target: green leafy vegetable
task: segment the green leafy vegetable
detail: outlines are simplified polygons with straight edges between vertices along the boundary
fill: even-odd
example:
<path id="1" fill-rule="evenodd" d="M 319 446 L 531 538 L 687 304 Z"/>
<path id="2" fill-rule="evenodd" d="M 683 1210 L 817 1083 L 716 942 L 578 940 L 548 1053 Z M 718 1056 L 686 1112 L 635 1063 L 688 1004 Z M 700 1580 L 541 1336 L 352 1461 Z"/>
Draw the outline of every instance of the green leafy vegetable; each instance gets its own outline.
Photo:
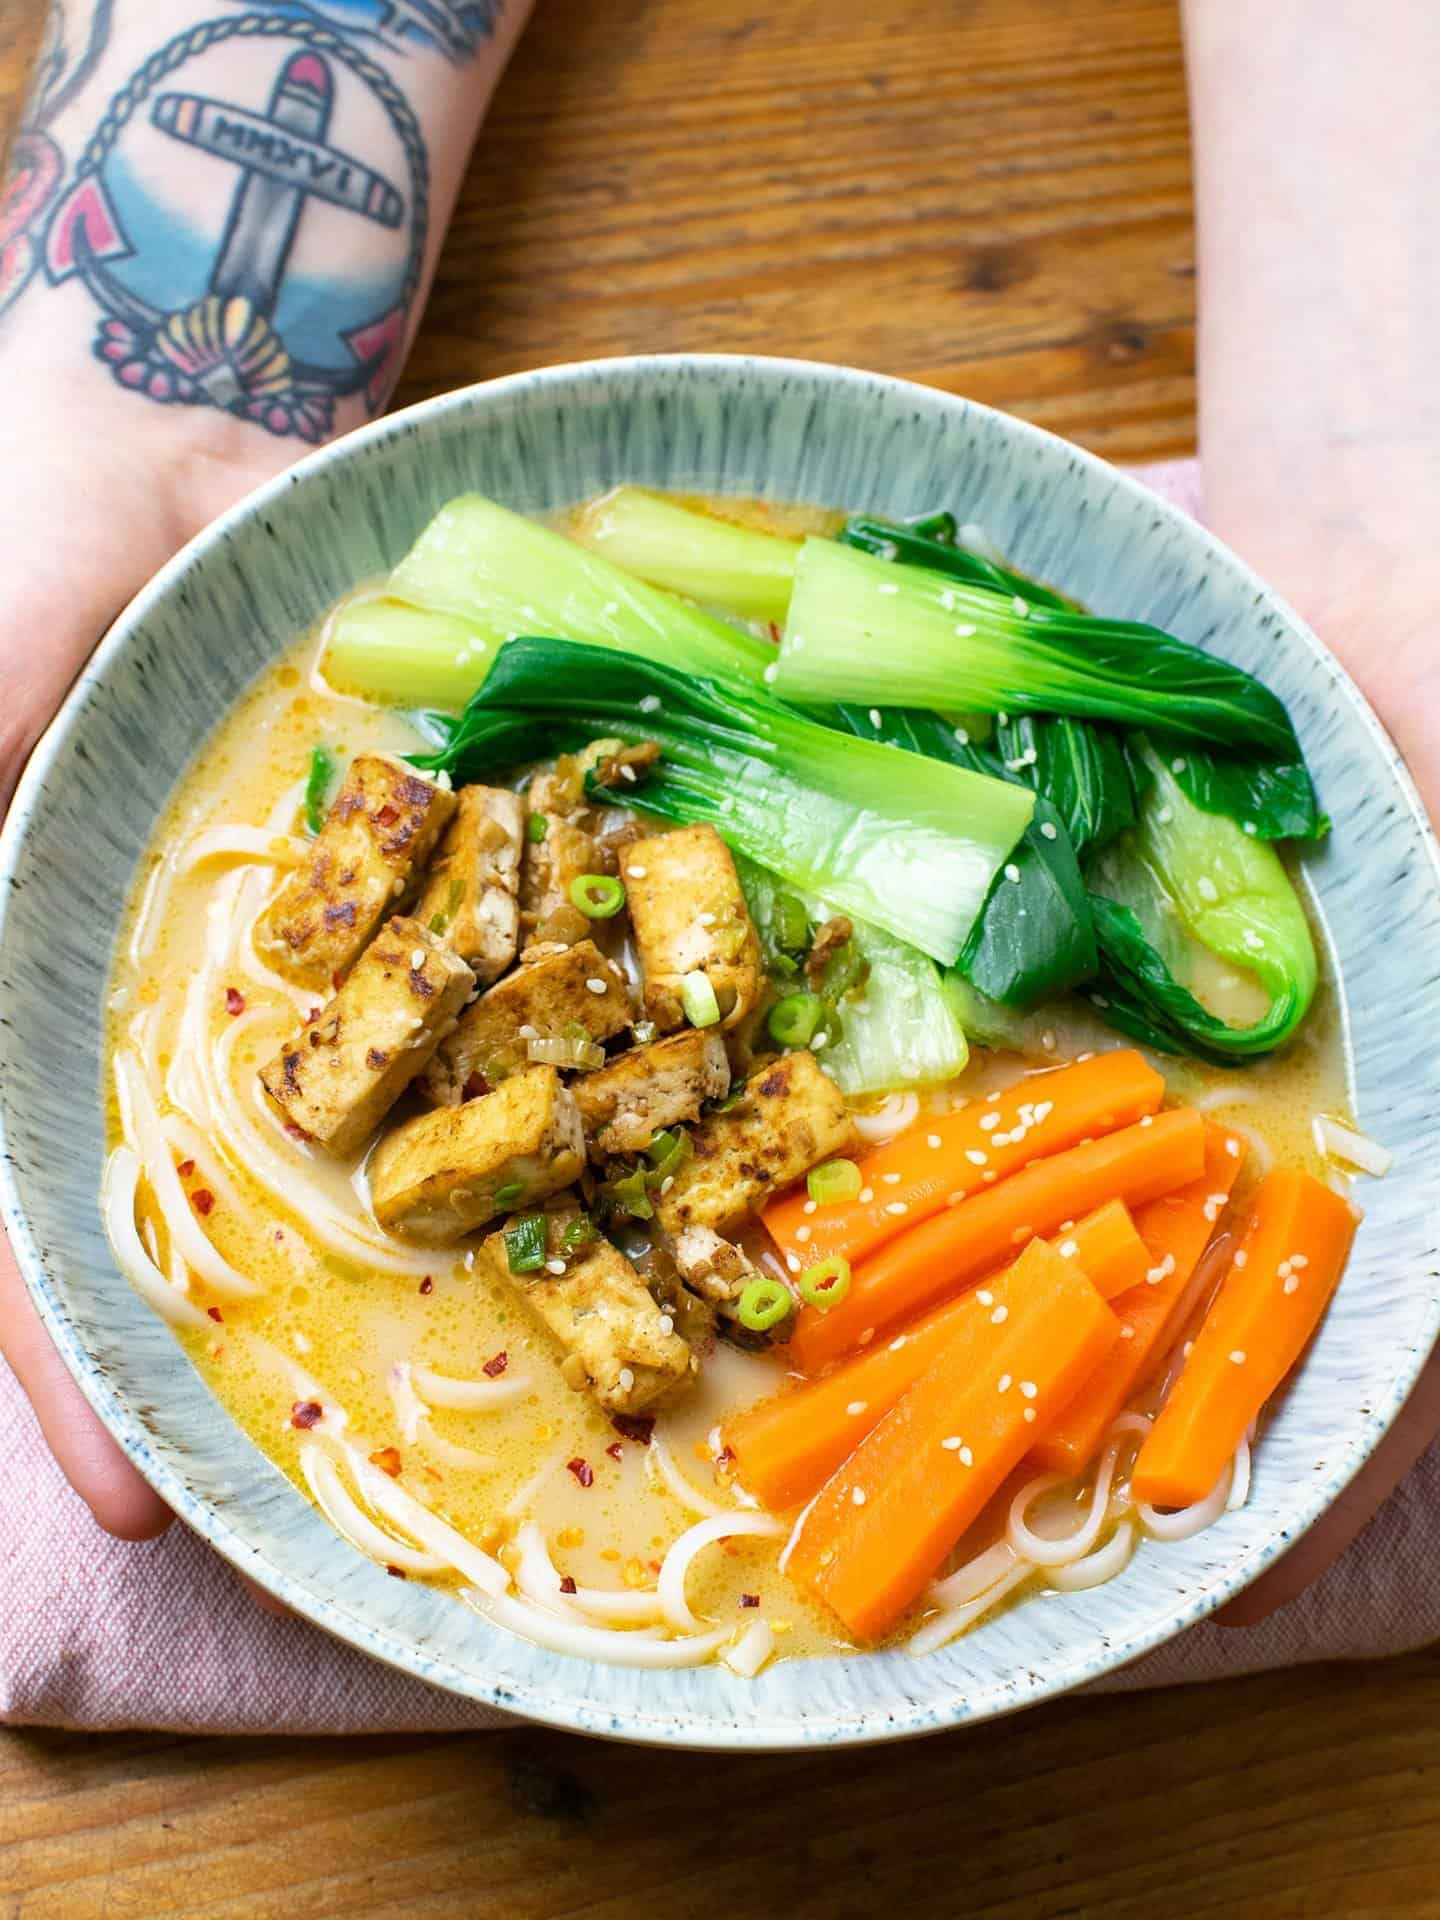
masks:
<path id="1" fill-rule="evenodd" d="M 937 709 L 973 708 L 996 713 L 1054 713 L 1118 721 L 1235 750 L 1247 748 L 1298 760 L 1299 747 L 1285 707 L 1266 687 L 1241 670 L 1152 627 L 1037 606 L 1023 594 L 1010 599 L 925 569 L 889 562 L 835 542 L 810 539 L 803 544 L 774 686 L 784 697 L 802 702 L 869 701 Z"/>
<path id="2" fill-rule="evenodd" d="M 1302 758 L 1226 753 L 1191 745 L 1172 758 L 1181 761 L 1175 777 L 1188 798 L 1201 810 L 1228 816 L 1263 840 L 1316 840 L 1328 833 L 1330 822 L 1321 811 L 1311 776 Z"/>
<path id="3" fill-rule="evenodd" d="M 445 749 L 416 763 L 449 770 L 458 782 L 610 732 L 658 740 L 663 756 L 640 790 L 646 809 L 674 821 L 713 823 L 729 843 L 801 893 L 812 893 L 949 965 L 959 953 L 991 882 L 1030 820 L 1034 798 L 1020 787 L 914 755 L 902 761 L 877 746 L 820 726 L 739 682 L 701 679 L 636 658 L 587 650 L 565 641 L 526 639 L 508 642 Z"/>
<path id="4" fill-rule="evenodd" d="M 576 523 L 575 538 L 643 581 L 748 619 L 782 623 L 788 607 L 799 542 L 727 522 L 638 487 L 621 486 L 585 510 Z"/>
<path id="5" fill-rule="evenodd" d="M 647 1220 L 653 1217 L 653 1206 L 650 1199 L 648 1169 L 641 1167 L 605 1183 L 600 1189 L 600 1194 L 613 1211 L 626 1214 L 633 1218 Z"/>
<path id="6" fill-rule="evenodd" d="M 590 1245 L 598 1236 L 597 1229 L 588 1215 L 582 1212 L 570 1220 L 563 1229 L 560 1241 L 560 1250 L 563 1255 L 570 1256 Z"/>
<path id="7" fill-rule="evenodd" d="M 544 1266 L 546 1255 L 546 1220 L 544 1214 L 539 1212 L 521 1215 L 504 1235 L 507 1263 L 512 1274 L 521 1274 L 539 1270 Z"/>
<path id="8" fill-rule="evenodd" d="M 904 525 L 868 516 L 852 516 L 839 537 L 843 543 L 882 559 L 899 561 L 943 573 L 949 578 L 1009 596 L 1023 595 L 1032 606 L 1074 610 L 1075 603 L 1037 582 L 958 543 L 954 515 L 937 513 Z"/>
<path id="9" fill-rule="evenodd" d="M 1120 737 L 1108 727 L 1064 716 L 1027 716 L 999 723 L 993 747 L 1005 770 L 1045 797 L 1058 815 L 1081 862 L 1135 823 L 1135 796 L 1125 747 Z"/>
<path id="10" fill-rule="evenodd" d="M 312 834 L 318 835 L 322 829 L 331 786 L 336 769 L 334 757 L 325 746 L 317 744 L 312 751 L 304 798 L 304 810 L 307 826 Z"/>

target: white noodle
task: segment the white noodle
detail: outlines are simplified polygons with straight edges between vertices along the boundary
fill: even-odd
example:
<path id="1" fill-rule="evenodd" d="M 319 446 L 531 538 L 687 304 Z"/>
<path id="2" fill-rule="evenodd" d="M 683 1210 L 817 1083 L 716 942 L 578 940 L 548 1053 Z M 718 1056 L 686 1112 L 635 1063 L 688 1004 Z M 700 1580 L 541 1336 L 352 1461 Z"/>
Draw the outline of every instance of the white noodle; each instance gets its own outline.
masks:
<path id="1" fill-rule="evenodd" d="M 204 862 L 223 859 L 241 862 L 252 862 L 288 869 L 299 865 L 307 856 L 309 843 L 289 836 L 273 834 L 265 829 L 236 824 L 215 827 L 199 832 L 188 841 L 178 857 L 176 869 L 180 875 L 187 875 Z"/>
<path id="2" fill-rule="evenodd" d="M 783 1525 L 766 1514 L 737 1512 L 710 1517 L 695 1524 L 677 1539 L 666 1553 L 657 1582 L 657 1594 L 664 1617 L 675 1627 L 694 1632 L 700 1629 L 701 1623 L 690 1609 L 685 1592 L 689 1570 L 696 1556 L 710 1545 L 727 1538 L 741 1536 L 776 1537 L 784 1533 Z"/>
<path id="3" fill-rule="evenodd" d="M 717 1516 L 730 1513 L 734 1508 L 699 1491 L 679 1469 L 658 1427 L 653 1432 L 646 1453 L 646 1468 L 652 1478 L 657 1476 L 678 1502 L 690 1511 L 705 1516 Z"/>
<path id="4" fill-rule="evenodd" d="M 200 1184 L 212 1191 L 218 1200 L 237 1217 L 241 1216 L 247 1205 L 222 1161 L 214 1154 L 213 1145 L 192 1122 L 178 1113 L 170 1113 L 162 1118 L 162 1128 L 167 1142 L 180 1159 L 193 1161 L 198 1173 Z"/>
<path id="5" fill-rule="evenodd" d="M 1375 1178 L 1383 1178 L 1390 1170 L 1394 1157 L 1391 1151 L 1368 1137 L 1324 1115 L 1314 1118 L 1313 1129 L 1317 1148 L 1324 1157 L 1346 1163 Z"/>
<path id="6" fill-rule="evenodd" d="M 122 1145 L 113 1150 L 106 1163 L 101 1198 L 103 1222 L 115 1260 L 122 1274 L 149 1305 L 172 1324 L 203 1328 L 209 1324 L 202 1311 L 168 1280 L 148 1254 L 136 1228 L 135 1214 L 140 1164 L 131 1148 Z"/>
<path id="7" fill-rule="evenodd" d="M 927 1595 L 928 1602 L 946 1608 L 971 1601 L 985 1592 L 1017 1563 L 1018 1556 L 1007 1540 L 1000 1540 L 941 1581 L 934 1584 Z"/>
<path id="8" fill-rule="evenodd" d="M 441 1557 L 468 1580 L 488 1594 L 501 1594 L 509 1584 L 509 1576 L 500 1564 L 373 1466 L 353 1445 L 345 1450 L 358 1488 L 377 1512 L 415 1538 L 422 1546 Z"/>
<path id="9" fill-rule="evenodd" d="M 1136 1512 L 1145 1531 L 1154 1539 L 1170 1542 L 1185 1540 L 1205 1530 L 1225 1512 L 1235 1475 L 1236 1462 L 1232 1460 L 1227 1462 L 1215 1487 L 1205 1499 L 1173 1512 L 1161 1512 L 1144 1502 L 1136 1502 Z"/>
<path id="10" fill-rule="evenodd" d="M 421 1430 L 418 1444 L 446 1464 L 462 1470 L 478 1472 L 495 1472 L 497 1465 L 495 1457 L 450 1440 L 435 1429 L 427 1414 L 422 1415 Z"/>
<path id="11" fill-rule="evenodd" d="M 854 1115 L 855 1129 L 868 1144 L 878 1144 L 888 1141 L 913 1125 L 919 1113 L 919 1099 L 914 1092 L 890 1094 L 878 1109 L 870 1113 Z"/>
<path id="12" fill-rule="evenodd" d="M 1265 1095 L 1260 1091 L 1233 1083 L 1226 1083 L 1198 1097 L 1190 1103 L 1198 1112 L 1205 1113 L 1234 1106 L 1264 1105 Z"/>
<path id="13" fill-rule="evenodd" d="M 1237 1449 L 1234 1460 L 1231 1484 L 1224 1511 L 1233 1511 L 1244 1505 L 1248 1497 L 1251 1479 L 1254 1427 L 1253 1423 Z"/>
<path id="14" fill-rule="evenodd" d="M 622 1631 L 560 1619 L 508 1593 L 489 1597 L 467 1593 L 460 1596 L 486 1619 L 552 1651 L 598 1662 L 658 1670 L 698 1666 L 710 1660 L 727 1637 L 727 1628 L 666 1640 L 646 1630 Z"/>
<path id="15" fill-rule="evenodd" d="M 1081 1591 L 1104 1583 L 1123 1570 L 1132 1556 L 1136 1539 L 1136 1528 L 1133 1519 L 1127 1518 L 1122 1520 L 1104 1546 L 1080 1560 L 1063 1567 L 1055 1568 L 1050 1575 L 1050 1585 L 1062 1592 Z"/>
<path id="16" fill-rule="evenodd" d="M 961 1633 L 978 1618 L 1034 1574 L 1034 1570 L 1026 1561 L 1017 1561 L 1013 1568 L 978 1597 L 950 1608 L 923 1624 L 907 1643 L 909 1652 L 922 1656 L 938 1650 Z"/>
<path id="17" fill-rule="evenodd" d="M 741 1636 L 735 1644 L 721 1652 L 720 1659 L 742 1678 L 754 1678 L 774 1652 L 776 1643 L 773 1631 L 765 1620 L 756 1620 Z"/>
<path id="18" fill-rule="evenodd" d="M 433 1407 L 462 1412 L 491 1413 L 499 1410 L 525 1395 L 532 1385 L 527 1376 L 506 1374 L 496 1379 L 473 1380 L 456 1378 L 438 1373 L 415 1362 L 409 1366 L 409 1378 L 419 1397 Z"/>
<path id="19" fill-rule="evenodd" d="M 345 1489 L 336 1464 L 317 1442 L 309 1441 L 300 1445 L 300 1464 L 315 1502 L 332 1526 L 360 1551 L 383 1565 L 394 1565 L 409 1573 L 429 1575 L 447 1572 L 449 1563 L 439 1556 L 417 1550 L 397 1540 L 375 1525 Z"/>
<path id="20" fill-rule="evenodd" d="M 783 1578 L 787 1573 L 789 1562 L 798 1542 L 805 1523 L 819 1496 L 818 1491 L 802 1509 L 793 1524 L 789 1535 L 778 1557 L 777 1570 Z"/>
<path id="21" fill-rule="evenodd" d="M 1240 1137 L 1246 1142 L 1250 1152 L 1250 1166 L 1256 1178 L 1264 1178 L 1275 1166 L 1275 1154 L 1267 1141 L 1252 1127 L 1231 1122 L 1227 1122 L 1227 1131 Z"/>
<path id="22" fill-rule="evenodd" d="M 413 1387 L 410 1367 L 405 1363 L 396 1363 L 390 1370 L 387 1380 L 387 1387 L 396 1416 L 401 1439 L 407 1444 L 415 1445 L 420 1425 L 425 1420 L 426 1408 Z"/>
<path id="23" fill-rule="evenodd" d="M 561 1578 L 538 1527 L 528 1522 L 516 1535 L 517 1559 L 514 1578 L 520 1593 L 537 1604 L 566 1617 L 588 1617 L 598 1623 L 612 1626 L 647 1627 L 656 1625 L 662 1617 L 658 1595 L 653 1589 L 615 1591 L 577 1586 L 573 1595 L 561 1592 Z"/>
<path id="24" fill-rule="evenodd" d="M 124 1052 L 115 1056 L 114 1070 L 127 1132 L 133 1133 L 134 1142 L 172 1239 L 188 1266 L 224 1298 L 254 1298 L 263 1290 L 227 1262 L 199 1228 L 176 1170 L 155 1103 L 140 1065 Z"/>

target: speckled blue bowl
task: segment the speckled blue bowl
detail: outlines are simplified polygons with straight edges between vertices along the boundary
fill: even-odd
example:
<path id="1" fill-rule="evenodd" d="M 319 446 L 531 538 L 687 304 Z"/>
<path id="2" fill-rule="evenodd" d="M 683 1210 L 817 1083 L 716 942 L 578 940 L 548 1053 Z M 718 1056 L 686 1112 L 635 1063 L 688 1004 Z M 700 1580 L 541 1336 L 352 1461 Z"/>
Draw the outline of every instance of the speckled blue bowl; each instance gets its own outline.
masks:
<path id="1" fill-rule="evenodd" d="M 35 1302 L 87 1397 L 128 1455 L 187 1523 L 284 1602 L 359 1648 L 438 1685 L 561 1727 L 657 1743 L 754 1749 L 882 1740 L 996 1715 L 1066 1691 L 1152 1649 L 1232 1596 L 1320 1514 L 1365 1460 L 1399 1407 L 1440 1327 L 1440 1056 L 1414 1043 L 1440 1017 L 1440 891 L 1436 842 L 1394 747 L 1337 663 L 1255 576 L 1194 524 L 1097 460 L 1027 425 L 939 393 L 843 369 L 771 360 L 668 356 L 594 363 L 515 376 L 423 404 L 320 451 L 237 507 L 177 556 L 117 622 L 30 764 L 0 846 L 0 1205 Z M 1343 965 L 1361 1123 L 1396 1151 L 1393 1176 L 1365 1192 L 1368 1214 L 1345 1285 L 1260 1451 L 1250 1502 L 1192 1542 L 1149 1549 L 1103 1589 L 1030 1602 L 923 1662 L 895 1654 L 782 1665 L 748 1684 L 719 1669 L 655 1674 L 581 1664 L 491 1629 L 444 1594 L 390 1580 L 341 1541 L 223 1414 L 168 1332 L 115 1271 L 101 1227 L 101 1008 L 112 944 L 136 863 L 168 795 L 220 716 L 290 639 L 355 580 L 388 567 L 445 499 L 475 487 L 523 511 L 556 508 L 625 479 L 666 487 L 865 506 L 904 516 L 943 501 L 984 524 L 1020 566 L 1108 609 L 1155 622 L 1261 673 L 1289 705 L 1338 830 L 1310 862 L 1328 934 Z"/>

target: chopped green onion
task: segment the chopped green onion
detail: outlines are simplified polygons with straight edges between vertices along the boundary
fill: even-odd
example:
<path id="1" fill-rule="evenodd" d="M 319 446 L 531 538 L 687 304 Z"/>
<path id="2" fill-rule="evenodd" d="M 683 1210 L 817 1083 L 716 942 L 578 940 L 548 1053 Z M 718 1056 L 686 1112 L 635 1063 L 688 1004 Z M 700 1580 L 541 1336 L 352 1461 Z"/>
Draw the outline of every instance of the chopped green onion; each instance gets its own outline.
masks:
<path id="1" fill-rule="evenodd" d="M 568 1223 L 561 1234 L 560 1249 L 563 1255 L 572 1255 L 590 1244 L 597 1236 L 597 1230 L 588 1215 L 580 1213 Z"/>
<path id="2" fill-rule="evenodd" d="M 771 1037 L 781 1046 L 806 1047 L 818 1029 L 824 1010 L 823 1003 L 817 995 L 806 991 L 784 996 L 771 1010 L 767 1019 L 767 1027 Z"/>
<path id="3" fill-rule="evenodd" d="M 449 927 L 455 914 L 463 903 L 465 895 L 465 882 L 459 878 L 452 880 L 447 893 L 446 908 L 432 916 L 429 924 L 429 931 L 438 937 L 443 936 Z"/>
<path id="4" fill-rule="evenodd" d="M 658 1036 L 658 1028 L 655 1022 L 651 1020 L 641 1020 L 634 1023 L 632 1030 L 635 1043 L 640 1046 L 647 1046 L 653 1043 Z"/>
<path id="5" fill-rule="evenodd" d="M 521 1216 L 504 1236 L 508 1267 L 512 1274 L 520 1274 L 539 1270 L 544 1266 L 546 1257 L 546 1220 L 544 1214 L 536 1212 Z"/>
<path id="6" fill-rule="evenodd" d="M 744 1101 L 747 1091 L 747 1082 L 741 1078 L 733 1081 L 727 1093 L 709 1105 L 708 1111 L 715 1113 L 726 1113 L 734 1110 Z"/>
<path id="7" fill-rule="evenodd" d="M 495 1191 L 494 1198 L 495 1205 L 503 1208 L 512 1206 L 523 1197 L 524 1185 L 519 1181 L 513 1181 L 504 1184 Z"/>
<path id="8" fill-rule="evenodd" d="M 836 1255 L 809 1268 L 800 1276 L 799 1287 L 803 1300 L 824 1313 L 841 1303 L 849 1292 L 851 1283 L 851 1270 L 849 1261 L 842 1255 Z"/>
<path id="9" fill-rule="evenodd" d="M 785 1285 L 776 1279 L 758 1276 L 747 1283 L 739 1297 L 736 1308 L 736 1316 L 742 1325 L 755 1332 L 768 1332 L 785 1320 L 794 1310 L 793 1296 Z"/>
<path id="10" fill-rule="evenodd" d="M 649 1195 L 646 1169 L 640 1168 L 609 1183 L 601 1190 L 615 1209 L 638 1219 L 649 1219 L 653 1217 L 653 1208 Z"/>
<path id="11" fill-rule="evenodd" d="M 810 942 L 810 923 L 803 904 L 792 894 L 780 892 L 775 895 L 771 910 L 771 934 L 776 946 L 787 953 L 795 954 L 804 953 Z"/>
<path id="12" fill-rule="evenodd" d="M 828 1000 L 837 1002 L 863 985 L 868 973 L 868 966 L 853 936 L 831 952 L 824 966 L 821 986 L 824 997 Z"/>
<path id="13" fill-rule="evenodd" d="M 583 874 L 572 880 L 568 890 L 571 903 L 589 919 L 609 919 L 619 913 L 625 905 L 626 895 L 622 882 L 611 876 L 600 874 Z"/>
<path id="14" fill-rule="evenodd" d="M 328 792 L 335 772 L 335 759 L 324 745 L 316 745 L 312 752 L 304 799 L 304 809 L 307 826 L 312 834 L 318 835 L 323 827 Z"/>
<path id="15" fill-rule="evenodd" d="M 544 842 L 548 833 L 548 822 L 544 813 L 533 811 L 527 816 L 526 827 L 526 838 L 532 845 Z"/>
<path id="16" fill-rule="evenodd" d="M 603 1065 L 606 1058 L 604 1048 L 587 1034 L 576 1037 L 567 1033 L 561 1036 L 543 1036 L 526 1042 L 526 1054 L 529 1061 L 553 1066 L 561 1070 L 592 1070 Z"/>
<path id="17" fill-rule="evenodd" d="M 655 1135 L 646 1150 L 646 1155 L 651 1164 L 654 1179 L 661 1182 L 677 1173 L 693 1154 L 693 1145 L 689 1135 L 682 1127 L 671 1130 L 663 1130 Z"/>
<path id="18" fill-rule="evenodd" d="M 681 983 L 681 1002 L 686 1016 L 692 1027 L 703 1028 L 718 1024 L 721 1015 L 714 989 L 706 973 L 699 970 L 686 974 Z"/>
<path id="19" fill-rule="evenodd" d="M 938 510 L 916 517 L 907 523 L 911 534 L 950 545 L 956 544 L 957 524 L 953 513 L 945 510 Z"/>
<path id="20" fill-rule="evenodd" d="M 807 1189 L 809 1198 L 821 1206 L 853 1200 L 860 1193 L 863 1183 L 860 1169 L 853 1161 L 841 1158 L 825 1163 L 811 1170 L 807 1177 Z"/>
<path id="21" fill-rule="evenodd" d="M 787 982 L 799 977 L 801 969 L 798 961 L 788 953 L 778 951 L 771 958 L 768 964 L 768 971 L 774 979 Z"/>

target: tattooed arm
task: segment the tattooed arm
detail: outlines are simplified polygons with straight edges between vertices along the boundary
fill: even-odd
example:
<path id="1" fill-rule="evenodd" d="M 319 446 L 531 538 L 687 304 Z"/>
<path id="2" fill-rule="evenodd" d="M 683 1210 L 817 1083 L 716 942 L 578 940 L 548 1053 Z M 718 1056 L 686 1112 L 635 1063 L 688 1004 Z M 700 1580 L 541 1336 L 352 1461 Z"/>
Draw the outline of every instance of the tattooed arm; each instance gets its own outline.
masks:
<path id="1" fill-rule="evenodd" d="M 28 754 L 105 625 L 151 573 L 210 518 L 317 442 L 362 422 L 383 407 L 413 332 L 474 131 L 529 9 L 529 0 L 115 0 L 56 0 L 0 203 L 0 546 L 7 559 L 5 606 L 0 623 L 0 811 Z M 169 1516 L 96 1424 L 39 1325 L 0 1237 L 0 1347 L 29 1395 L 52 1451 L 103 1524 L 132 1537 L 157 1532 Z"/>

